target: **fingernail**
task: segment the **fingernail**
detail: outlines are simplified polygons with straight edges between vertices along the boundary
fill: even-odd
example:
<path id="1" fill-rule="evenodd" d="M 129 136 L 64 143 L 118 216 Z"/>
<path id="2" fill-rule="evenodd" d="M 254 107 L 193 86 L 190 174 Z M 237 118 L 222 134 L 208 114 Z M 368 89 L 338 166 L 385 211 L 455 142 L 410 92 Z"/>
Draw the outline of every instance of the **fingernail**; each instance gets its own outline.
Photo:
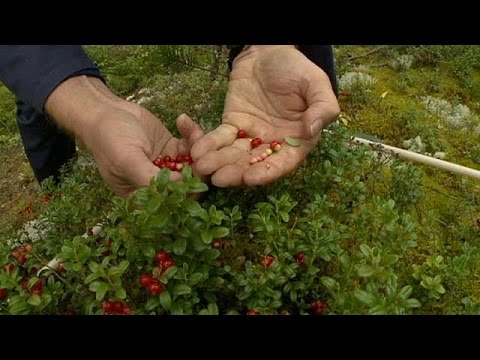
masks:
<path id="1" fill-rule="evenodd" d="M 312 123 L 312 124 L 310 128 L 311 137 L 314 137 L 319 134 L 322 129 L 323 125 L 322 121 L 319 119 Z"/>

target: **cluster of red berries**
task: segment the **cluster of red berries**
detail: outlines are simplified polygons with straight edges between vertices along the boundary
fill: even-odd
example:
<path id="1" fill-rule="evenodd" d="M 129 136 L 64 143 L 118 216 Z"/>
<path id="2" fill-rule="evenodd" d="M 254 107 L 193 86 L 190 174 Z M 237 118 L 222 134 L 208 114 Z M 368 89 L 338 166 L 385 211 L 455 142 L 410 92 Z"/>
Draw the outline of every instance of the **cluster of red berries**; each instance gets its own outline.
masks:
<path id="1" fill-rule="evenodd" d="M 312 300 L 309 305 L 310 307 L 313 311 L 315 315 L 324 315 L 329 306 L 328 303 L 323 302 L 319 300 Z"/>
<path id="2" fill-rule="evenodd" d="M 38 279 L 34 285 L 33 286 L 31 291 L 31 295 L 35 295 L 42 296 L 43 290 L 43 285 L 44 285 L 42 280 Z M 29 281 L 28 279 L 24 279 L 21 281 L 21 285 L 23 289 L 27 290 Z"/>
<path id="3" fill-rule="evenodd" d="M 193 161 L 190 155 L 183 155 L 179 154 L 173 159 L 169 156 L 160 156 L 156 158 L 153 162 L 154 165 L 161 169 L 166 168 L 170 169 L 172 171 L 181 171 L 184 165 L 192 165 Z"/>
<path id="4" fill-rule="evenodd" d="M 32 248 L 32 244 L 26 244 L 26 245 L 18 247 L 12 251 L 12 256 L 17 260 L 18 264 L 22 265 L 26 262 L 28 257 L 27 256 L 29 252 L 30 252 Z"/>
<path id="5" fill-rule="evenodd" d="M 132 308 L 124 304 L 123 302 L 119 301 L 111 301 L 107 300 L 107 301 L 102 302 L 102 308 L 104 312 L 104 314 L 109 315 L 130 315 L 132 311 Z"/>
<path id="6" fill-rule="evenodd" d="M 165 286 L 157 279 L 153 275 L 149 274 L 142 274 L 139 280 L 140 285 L 148 290 L 149 293 L 154 296 L 161 294 L 165 290 Z M 155 273 L 161 274 L 171 267 L 175 265 L 175 260 L 172 259 L 169 253 L 163 250 L 161 250 L 156 253 L 155 257 L 155 261 L 157 266 L 154 270 Z"/>

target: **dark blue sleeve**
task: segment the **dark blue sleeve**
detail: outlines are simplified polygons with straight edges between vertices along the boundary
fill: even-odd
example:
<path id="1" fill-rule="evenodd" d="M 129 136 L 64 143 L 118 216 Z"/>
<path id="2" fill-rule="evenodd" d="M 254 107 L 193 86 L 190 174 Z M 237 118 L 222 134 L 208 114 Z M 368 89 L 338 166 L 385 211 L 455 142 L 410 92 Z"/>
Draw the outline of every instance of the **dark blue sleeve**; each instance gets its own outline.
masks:
<path id="1" fill-rule="evenodd" d="M 338 87 L 333 53 L 333 49 L 331 45 L 300 45 L 298 49 L 308 58 L 317 65 L 325 71 L 329 78 L 333 89 L 336 95 L 338 96 Z"/>
<path id="2" fill-rule="evenodd" d="M 53 90 L 61 83 L 72 76 L 87 75 L 96 77 L 105 80 L 99 70 L 80 45 L 0 45 L 0 79 L 16 96 L 39 112 L 43 114 L 45 101 Z"/>

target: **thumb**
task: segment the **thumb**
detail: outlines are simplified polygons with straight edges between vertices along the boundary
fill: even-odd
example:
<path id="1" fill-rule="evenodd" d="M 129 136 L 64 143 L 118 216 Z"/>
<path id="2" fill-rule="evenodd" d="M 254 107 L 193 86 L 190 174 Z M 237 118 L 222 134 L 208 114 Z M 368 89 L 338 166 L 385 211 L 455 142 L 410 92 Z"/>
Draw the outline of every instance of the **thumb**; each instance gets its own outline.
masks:
<path id="1" fill-rule="evenodd" d="M 182 114 L 177 117 L 176 121 L 176 125 L 182 137 L 187 140 L 191 144 L 200 137 L 204 135 L 204 133 L 199 124 L 193 121 L 189 115 Z"/>
<path id="2" fill-rule="evenodd" d="M 335 99 L 335 102 L 329 102 L 329 103 L 321 101 L 315 103 L 310 106 L 304 114 L 303 121 L 305 127 L 306 133 L 309 137 L 314 138 L 318 136 L 321 133 L 322 129 L 328 125 L 336 119 L 340 113 L 340 109 Z"/>

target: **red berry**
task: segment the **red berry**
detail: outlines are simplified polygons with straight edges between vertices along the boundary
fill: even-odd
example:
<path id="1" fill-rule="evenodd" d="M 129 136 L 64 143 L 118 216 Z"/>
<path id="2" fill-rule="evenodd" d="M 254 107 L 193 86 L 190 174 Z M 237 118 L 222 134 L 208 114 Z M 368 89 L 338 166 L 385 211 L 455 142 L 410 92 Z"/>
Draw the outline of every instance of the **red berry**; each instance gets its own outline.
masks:
<path id="1" fill-rule="evenodd" d="M 158 158 L 154 160 L 153 163 L 156 166 L 160 168 L 162 168 L 164 164 L 164 161 L 160 158 Z"/>
<path id="2" fill-rule="evenodd" d="M 42 289 L 35 289 L 32 291 L 32 295 L 35 295 L 42 296 Z"/>
<path id="3" fill-rule="evenodd" d="M 22 280 L 21 281 L 21 285 L 23 289 L 27 289 L 28 287 L 28 280 L 26 279 Z"/>
<path id="4" fill-rule="evenodd" d="M 113 302 L 109 301 L 106 301 L 102 302 L 102 308 L 105 314 L 109 314 L 113 312 L 114 310 L 114 306 Z"/>
<path id="5" fill-rule="evenodd" d="M 263 140 L 259 138 L 255 138 L 251 140 L 251 147 L 254 148 L 255 148 L 261 145 L 262 143 L 263 145 Z"/>
<path id="6" fill-rule="evenodd" d="M 185 161 L 185 155 L 178 154 L 175 159 L 175 162 L 178 163 L 184 163 Z"/>
<path id="7" fill-rule="evenodd" d="M 43 286 L 43 281 L 39 279 L 33 286 L 33 289 L 36 290 L 42 290 Z"/>
<path id="8" fill-rule="evenodd" d="M 212 247 L 216 249 L 223 249 L 225 245 L 224 241 L 222 240 L 214 240 L 212 244 Z"/>
<path id="9" fill-rule="evenodd" d="M 248 310 L 246 313 L 246 315 L 259 315 L 261 314 L 257 311 L 253 310 Z"/>
<path id="10" fill-rule="evenodd" d="M 237 138 L 247 138 L 248 136 L 247 132 L 245 130 L 241 129 L 242 130 L 239 130 L 237 134 Z"/>
<path id="11" fill-rule="evenodd" d="M 23 213 L 30 214 L 33 210 L 31 205 L 30 205 L 28 206 L 26 208 L 25 207 L 23 211 L 25 212 Z"/>
<path id="12" fill-rule="evenodd" d="M 157 281 L 154 281 L 148 288 L 148 289 L 151 295 L 158 295 L 164 291 L 164 285 Z"/>
<path id="13" fill-rule="evenodd" d="M 122 302 L 120 301 L 117 301 L 113 302 L 113 312 L 115 312 L 117 314 L 121 314 L 123 311 L 124 306 Z"/>
<path id="14" fill-rule="evenodd" d="M 15 267 L 16 266 L 12 263 L 6 263 L 4 266 L 4 270 L 9 273 L 13 271 Z"/>
<path id="15" fill-rule="evenodd" d="M 172 171 L 176 171 L 177 169 L 177 164 L 174 162 L 170 162 L 165 164 L 169 164 L 166 166 Z"/>
<path id="16" fill-rule="evenodd" d="M 168 156 L 165 156 L 164 155 L 163 160 L 165 163 L 170 162 L 172 161 L 171 157 L 167 155 Z"/>
<path id="17" fill-rule="evenodd" d="M 47 203 L 51 200 L 51 196 L 47 194 L 43 196 L 43 199 L 42 197 L 43 202 Z"/>
<path id="18" fill-rule="evenodd" d="M 186 155 L 185 157 L 185 161 L 184 162 L 190 165 L 193 163 L 193 160 L 191 156 L 190 155 Z"/>
<path id="19" fill-rule="evenodd" d="M 130 315 L 132 311 L 133 311 L 131 307 L 127 306 L 124 306 L 123 309 L 123 315 Z"/>
<path id="20" fill-rule="evenodd" d="M 93 236 L 94 234 L 92 228 L 89 228 L 87 231 L 87 236 Z"/>
<path id="21" fill-rule="evenodd" d="M 175 265 L 175 261 L 172 259 L 168 259 L 164 260 L 162 264 L 162 268 L 164 271 Z"/>
<path id="22" fill-rule="evenodd" d="M 16 259 L 18 259 L 21 254 L 22 253 L 18 250 L 20 249 L 16 249 L 12 251 L 11 255 Z"/>
<path id="23" fill-rule="evenodd" d="M 270 144 L 270 149 L 274 151 L 275 151 L 275 147 L 278 145 L 280 145 L 280 142 L 276 140 L 273 140 Z"/>
<path id="24" fill-rule="evenodd" d="M 273 257 L 268 255 L 263 258 L 261 262 L 262 266 L 266 268 L 270 267 L 273 262 L 274 258 Z"/>
<path id="25" fill-rule="evenodd" d="M 176 169 L 174 170 L 178 171 L 181 171 L 184 165 L 182 164 L 184 163 L 176 163 L 175 166 L 176 164 Z"/>
<path id="26" fill-rule="evenodd" d="M 145 274 L 141 276 L 139 281 L 141 286 L 144 287 L 149 287 L 155 280 L 153 276 L 149 274 Z"/>
<path id="27" fill-rule="evenodd" d="M 161 250 L 157 252 L 155 256 L 155 259 L 158 265 L 161 261 L 162 262 L 166 260 L 171 258 L 170 257 L 169 253 L 163 250 Z"/>
<path id="28" fill-rule="evenodd" d="M 2 301 L 6 299 L 8 295 L 8 293 L 6 289 L 2 288 L 0 288 L 0 301 Z"/>
<path id="29" fill-rule="evenodd" d="M 325 311 L 329 308 L 328 303 L 325 303 L 319 300 L 314 300 L 309 303 L 310 307 L 316 315 L 324 315 Z"/>
<path id="30" fill-rule="evenodd" d="M 295 261 L 301 264 L 304 264 L 305 258 L 305 254 L 302 252 L 301 252 L 295 255 Z"/>
<path id="31" fill-rule="evenodd" d="M 20 265 L 26 264 L 25 263 L 27 260 L 26 256 L 22 254 L 22 255 L 19 256 L 17 260 Z"/>

